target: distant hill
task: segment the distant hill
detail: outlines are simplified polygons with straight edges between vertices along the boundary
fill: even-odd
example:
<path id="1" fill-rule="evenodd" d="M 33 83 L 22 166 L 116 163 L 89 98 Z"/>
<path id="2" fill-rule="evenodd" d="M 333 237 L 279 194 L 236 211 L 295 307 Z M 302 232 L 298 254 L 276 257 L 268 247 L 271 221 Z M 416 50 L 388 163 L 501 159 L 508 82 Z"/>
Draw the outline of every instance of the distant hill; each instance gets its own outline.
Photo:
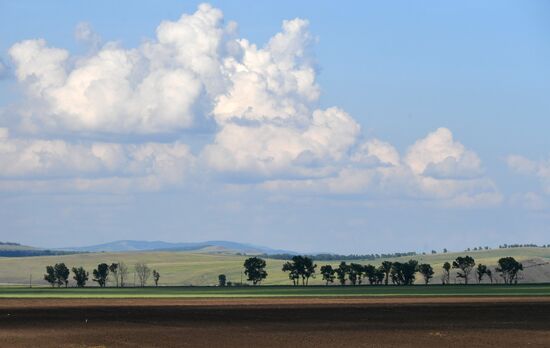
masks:
<path id="1" fill-rule="evenodd" d="M 16 257 L 39 256 L 46 256 L 61 255 L 74 254 L 76 251 L 67 251 L 55 250 L 43 249 L 11 242 L 0 242 L 0 257 Z"/>
<path id="2" fill-rule="evenodd" d="M 277 254 L 282 253 L 297 254 L 293 251 L 273 249 L 268 247 L 228 241 L 209 241 L 201 242 L 173 243 L 161 241 L 147 241 L 125 240 L 120 240 L 107 243 L 89 246 L 64 248 L 57 250 L 65 250 L 91 252 L 118 252 L 141 251 L 194 251 L 210 253 L 231 253 L 254 254 Z"/>

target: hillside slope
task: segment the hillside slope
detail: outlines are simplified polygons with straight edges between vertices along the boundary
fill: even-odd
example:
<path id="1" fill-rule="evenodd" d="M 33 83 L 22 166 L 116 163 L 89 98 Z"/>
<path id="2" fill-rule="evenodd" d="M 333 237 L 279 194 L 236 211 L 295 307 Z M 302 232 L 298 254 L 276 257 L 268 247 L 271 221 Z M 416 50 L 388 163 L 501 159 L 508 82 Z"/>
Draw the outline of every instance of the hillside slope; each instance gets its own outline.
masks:
<path id="1" fill-rule="evenodd" d="M 33 284 L 44 285 L 43 277 L 45 266 L 61 262 L 66 263 L 68 267 L 77 266 L 83 266 L 90 272 L 101 262 L 109 263 L 123 261 L 131 269 L 129 283 L 133 283 L 133 274 L 132 267 L 137 262 L 145 262 L 152 268 L 157 270 L 161 273 L 160 285 L 216 285 L 218 274 L 226 274 L 229 281 L 240 282 L 243 262 L 246 256 L 230 254 L 218 254 L 175 251 L 156 252 L 94 253 L 69 255 L 11 258 L 0 258 L 0 283 L 7 284 L 28 284 L 32 274 Z M 432 283 L 439 284 L 441 277 L 441 266 L 446 261 L 451 261 L 458 256 L 468 254 L 475 258 L 477 263 L 482 263 L 494 268 L 499 257 L 512 256 L 523 262 L 526 267 L 520 278 L 520 282 L 550 282 L 550 249 L 540 248 L 518 248 L 516 249 L 499 249 L 484 251 L 438 254 L 412 257 L 423 263 L 430 263 L 436 272 Z M 287 275 L 280 270 L 285 260 L 267 259 L 267 271 L 269 275 L 264 284 L 289 284 Z M 382 260 L 372 261 L 362 261 L 354 260 L 355 263 L 379 265 Z M 338 261 L 329 262 L 317 261 L 318 266 L 329 264 L 338 265 Z M 324 284 L 318 275 L 317 278 L 310 281 L 311 284 Z M 407 261 L 411 257 L 402 257 L 390 261 Z M 450 281 L 454 282 L 454 271 Z M 421 282 L 420 275 L 417 275 L 418 282 Z M 91 280 L 91 275 L 89 285 L 95 285 Z M 496 280 L 501 280 L 497 275 Z"/>

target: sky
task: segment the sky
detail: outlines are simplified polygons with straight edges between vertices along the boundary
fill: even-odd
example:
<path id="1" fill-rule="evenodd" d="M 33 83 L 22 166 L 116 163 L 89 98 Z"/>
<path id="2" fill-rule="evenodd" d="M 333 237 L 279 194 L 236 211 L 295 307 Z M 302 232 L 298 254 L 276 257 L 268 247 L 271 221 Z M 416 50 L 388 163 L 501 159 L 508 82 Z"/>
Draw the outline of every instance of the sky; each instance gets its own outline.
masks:
<path id="1" fill-rule="evenodd" d="M 378 2 L 364 1 L 323 2 L 191 1 L 136 2 L 0 1 L 0 240 L 45 247 L 81 246 L 123 239 L 179 241 L 231 240 L 305 252 L 369 253 L 374 252 L 453 250 L 510 243 L 550 244 L 550 4 L 545 1 Z"/>

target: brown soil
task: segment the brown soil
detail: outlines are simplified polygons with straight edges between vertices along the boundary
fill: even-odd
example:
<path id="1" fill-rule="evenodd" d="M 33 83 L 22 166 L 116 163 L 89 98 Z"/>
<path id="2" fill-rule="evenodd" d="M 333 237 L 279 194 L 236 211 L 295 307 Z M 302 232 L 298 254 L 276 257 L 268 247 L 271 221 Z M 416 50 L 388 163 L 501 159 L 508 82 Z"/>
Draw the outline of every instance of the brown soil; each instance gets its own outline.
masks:
<path id="1" fill-rule="evenodd" d="M 0 347 L 193 347 L 379 347 L 430 347 L 435 346 L 458 347 L 470 346 L 491 347 L 550 347 L 550 299 L 545 297 L 517 298 L 503 298 L 466 297 L 460 298 L 341 298 L 229 299 L 55 299 L 48 300 L 28 299 L 0 299 Z"/>

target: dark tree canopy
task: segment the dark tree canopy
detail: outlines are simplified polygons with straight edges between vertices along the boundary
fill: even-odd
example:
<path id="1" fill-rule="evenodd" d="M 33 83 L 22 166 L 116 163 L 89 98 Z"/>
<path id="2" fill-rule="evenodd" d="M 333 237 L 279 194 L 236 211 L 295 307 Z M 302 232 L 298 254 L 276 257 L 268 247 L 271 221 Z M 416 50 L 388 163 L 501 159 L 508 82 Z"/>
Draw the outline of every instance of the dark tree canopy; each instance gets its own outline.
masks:
<path id="1" fill-rule="evenodd" d="M 386 286 L 387 285 L 388 285 L 390 274 L 392 267 L 392 262 L 388 261 L 383 261 L 381 264 L 380 269 L 384 272 L 385 276 L 384 282 Z"/>
<path id="2" fill-rule="evenodd" d="M 52 266 L 46 266 L 46 274 L 44 274 L 44 278 L 52 287 L 56 285 L 59 287 L 64 284 L 67 288 L 68 284 L 68 279 L 70 274 L 70 270 L 66 266 L 64 263 L 59 263 Z"/>
<path id="3" fill-rule="evenodd" d="M 336 274 L 339 281 L 341 285 L 345 285 L 346 281 L 346 277 L 348 273 L 349 269 L 349 265 L 346 264 L 346 262 L 342 261 L 339 266 L 339 267 L 335 269 Z"/>
<path id="4" fill-rule="evenodd" d="M 501 273 L 501 275 L 504 280 L 505 284 L 517 284 L 518 277 L 518 273 L 523 270 L 523 265 L 517 261 L 512 257 L 505 257 L 498 260 L 498 265 L 499 265 L 496 269 L 496 271 Z"/>
<path id="5" fill-rule="evenodd" d="M 74 268 L 73 266 L 72 271 L 74 274 L 73 278 L 76 282 L 78 288 L 84 287 L 88 279 L 89 273 L 82 267 Z"/>
<path id="6" fill-rule="evenodd" d="M 55 271 L 54 267 L 50 265 L 51 266 L 46 266 L 46 274 L 44 274 L 44 280 L 45 280 L 53 287 L 56 283 L 56 278 Z"/>
<path id="7" fill-rule="evenodd" d="M 459 256 L 453 261 L 452 268 L 460 270 L 457 273 L 457 277 L 465 279 L 464 280 L 465 284 L 469 284 L 468 283 L 469 276 L 473 269 L 475 265 L 475 261 L 472 257 L 468 256 L 463 257 Z"/>
<path id="8" fill-rule="evenodd" d="M 298 281 L 301 277 L 302 281 L 302 285 L 304 286 L 308 285 L 309 279 L 310 278 L 315 276 L 315 270 L 317 265 L 313 263 L 313 260 L 306 256 L 296 255 L 292 257 L 292 261 L 287 262 L 283 265 L 282 272 L 289 272 L 289 279 L 292 280 L 294 285 L 298 285 Z"/>
<path id="9" fill-rule="evenodd" d="M 58 286 L 65 285 L 66 288 L 68 285 L 69 278 L 70 274 L 70 271 L 68 267 L 63 263 L 57 263 L 59 264 L 55 264 L 54 268 L 55 270 L 55 274 Z"/>
<path id="10" fill-rule="evenodd" d="M 362 284 L 361 283 L 361 282 L 363 274 L 363 266 L 359 264 L 355 263 L 351 263 L 348 268 L 348 278 L 350 281 L 352 285 Z"/>
<path id="11" fill-rule="evenodd" d="M 428 284 L 431 278 L 433 278 L 434 271 L 433 270 L 432 266 L 429 264 L 421 264 L 418 266 L 418 270 L 422 275 L 424 279 L 425 285 L 429 285 Z"/>
<path id="12" fill-rule="evenodd" d="M 266 264 L 265 260 L 258 257 L 252 257 L 245 260 L 244 265 L 245 271 L 243 272 L 247 275 L 248 279 L 246 279 L 253 282 L 253 285 L 256 285 L 266 278 L 268 274 L 265 270 Z"/>
<path id="13" fill-rule="evenodd" d="M 320 267 L 320 272 L 322 276 L 322 279 L 326 281 L 326 285 L 333 282 L 335 278 L 335 271 L 331 265 L 325 265 Z"/>
<path id="14" fill-rule="evenodd" d="M 368 264 L 363 267 L 363 271 L 370 285 L 372 285 L 376 283 L 377 281 L 377 270 L 375 266 Z"/>
<path id="15" fill-rule="evenodd" d="M 487 266 L 482 264 L 478 264 L 476 271 L 477 279 L 479 284 L 482 280 L 484 275 L 487 274 L 488 270 L 488 268 Z"/>
<path id="16" fill-rule="evenodd" d="M 392 265 L 391 274 L 392 282 L 397 285 L 412 285 L 416 279 L 415 275 L 417 271 L 418 261 L 414 260 L 409 260 L 407 263 L 395 262 Z"/>
<path id="17" fill-rule="evenodd" d="M 109 267 L 110 266 L 105 263 L 101 263 L 96 267 L 98 268 L 93 270 L 93 281 L 96 281 L 99 285 L 101 287 L 105 287 L 108 275 L 109 275 Z"/>
<path id="18" fill-rule="evenodd" d="M 218 275 L 218 286 L 223 287 L 227 286 L 226 285 L 226 276 L 225 274 L 222 274 Z"/>

